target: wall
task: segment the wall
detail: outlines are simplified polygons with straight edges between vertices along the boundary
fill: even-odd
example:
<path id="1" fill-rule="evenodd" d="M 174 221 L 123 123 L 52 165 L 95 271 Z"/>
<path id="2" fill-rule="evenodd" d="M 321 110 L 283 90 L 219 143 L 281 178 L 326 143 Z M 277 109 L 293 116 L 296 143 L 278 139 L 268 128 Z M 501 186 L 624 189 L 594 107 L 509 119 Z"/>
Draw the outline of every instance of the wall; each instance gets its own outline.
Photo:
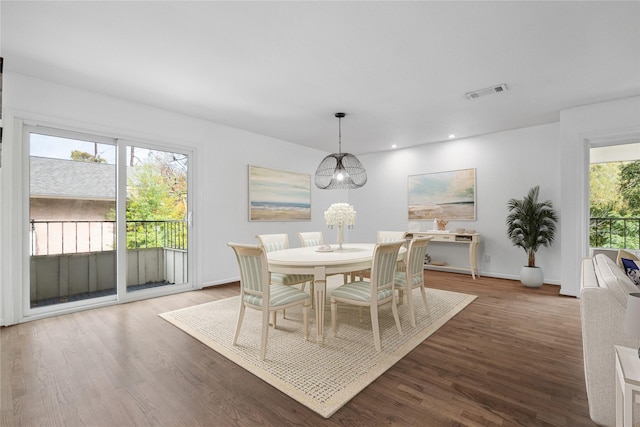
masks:
<path id="1" fill-rule="evenodd" d="M 218 284 L 236 280 L 238 275 L 232 252 L 226 245 L 227 241 L 254 242 L 254 234 L 281 232 L 289 233 L 292 246 L 298 246 L 296 232 L 322 230 L 328 243 L 335 242 L 335 231 L 326 229 L 322 213 L 332 202 L 351 201 L 359 212 L 356 228 L 347 232 L 346 241 L 373 241 L 377 230 L 430 229 L 432 224 L 409 224 L 407 220 L 407 176 L 411 175 L 473 167 L 477 169 L 477 221 L 450 223 L 449 228 L 464 227 L 477 229 L 484 236 L 479 255 L 481 273 L 498 277 L 516 278 L 526 259 L 524 252 L 511 246 L 505 234 L 506 200 L 524 196 L 531 186 L 540 184 L 543 199 L 551 199 L 560 211 L 559 240 L 549 249 L 543 248 L 536 257 L 548 283 L 562 284 L 561 293 L 569 295 L 579 294 L 579 258 L 587 251 L 579 239 L 587 234 L 581 212 L 586 192 L 584 142 L 608 136 L 640 132 L 640 97 L 562 111 L 561 122 L 443 143 L 424 145 L 397 151 L 359 156 L 368 172 L 369 181 L 364 188 L 348 191 L 323 191 L 312 188 L 312 220 L 308 222 L 248 222 L 247 164 L 312 174 L 325 153 L 275 139 L 142 105 L 13 73 L 5 67 L 3 92 L 4 106 L 3 162 L 0 171 L 0 238 L 1 252 L 7 255 L 0 259 L 0 323 L 7 324 L 20 320 L 25 249 L 22 241 L 26 227 L 24 192 L 26 163 L 21 155 L 19 119 L 139 142 L 153 142 L 193 150 L 195 154 L 191 170 L 196 174 L 193 203 L 196 246 L 193 276 L 196 286 Z M 453 263 L 467 254 L 456 249 L 439 247 L 438 256 Z M 485 255 L 492 259 L 485 263 Z"/>
<path id="2" fill-rule="evenodd" d="M 580 258 L 588 256 L 589 190 L 588 172 L 589 156 L 588 150 L 591 145 L 602 145 L 640 141 L 640 97 L 632 97 L 619 100 L 583 106 L 565 110 L 560 113 L 560 139 L 562 168 L 561 175 L 562 215 L 567 219 L 562 230 L 561 238 L 563 243 L 562 256 L 562 291 L 573 296 L 580 293 Z"/>
<path id="3" fill-rule="evenodd" d="M 369 180 L 365 187 L 350 192 L 349 199 L 358 212 L 358 220 L 351 236 L 356 240 L 375 240 L 376 230 L 402 230 L 423 231 L 432 229 L 432 221 L 408 221 L 407 204 L 407 176 L 469 168 L 476 168 L 476 221 L 450 221 L 446 228 L 472 228 L 483 234 L 478 257 L 480 274 L 518 280 L 520 269 L 527 261 L 526 252 L 512 246 L 506 235 L 505 219 L 507 215 L 506 203 L 511 198 L 523 198 L 532 186 L 539 185 L 542 198 L 553 202 L 558 211 L 560 206 L 560 148 L 558 143 L 559 125 L 555 124 L 531 127 L 471 138 L 424 145 L 390 152 L 365 155 L 360 158 L 368 172 Z M 560 255 L 561 251 L 560 232 L 563 222 L 563 216 L 560 212 L 560 222 L 556 242 L 549 248 L 543 248 L 537 253 L 536 262 L 543 269 L 546 283 L 559 284 L 561 269 Z M 467 245 L 432 244 L 428 251 L 432 258 L 444 261 L 451 265 L 468 265 Z M 490 261 L 485 261 L 485 255 L 490 255 Z"/>
<path id="4" fill-rule="evenodd" d="M 118 99 L 13 73 L 4 66 L 4 108 L 3 161 L 0 197 L 1 218 L 0 231 L 0 244 L 5 255 L 0 261 L 0 289 L 3 303 L 0 309 L 0 324 L 8 324 L 20 320 L 23 297 L 21 284 L 25 278 L 22 271 L 26 254 L 22 241 L 26 207 L 22 197 L 26 184 L 23 174 L 27 164 L 22 160 L 18 119 L 138 142 L 157 142 L 166 146 L 174 145 L 195 151 L 194 162 L 190 166 L 195 178 L 193 206 L 196 247 L 193 276 L 196 286 L 225 283 L 239 279 L 233 252 L 225 244 L 230 241 L 254 243 L 256 234 L 282 232 L 289 233 L 291 246 L 299 246 L 296 232 L 301 231 L 326 230 L 323 213 L 330 204 L 347 200 L 347 191 L 325 191 L 312 188 L 312 220 L 301 222 L 248 222 L 248 164 L 312 174 L 326 153 L 256 134 Z M 325 233 L 328 242 L 335 242 L 335 236 Z"/>

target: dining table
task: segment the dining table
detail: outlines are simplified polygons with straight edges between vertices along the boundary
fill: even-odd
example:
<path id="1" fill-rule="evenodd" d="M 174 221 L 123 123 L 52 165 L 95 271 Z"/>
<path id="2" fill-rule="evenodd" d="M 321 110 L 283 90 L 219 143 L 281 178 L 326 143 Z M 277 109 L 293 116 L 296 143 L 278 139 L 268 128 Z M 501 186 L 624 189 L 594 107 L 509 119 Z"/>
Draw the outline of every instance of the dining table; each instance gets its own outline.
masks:
<path id="1" fill-rule="evenodd" d="M 354 244 L 329 245 L 293 248 L 268 252 L 267 257 L 269 271 L 276 273 L 297 274 L 312 274 L 314 278 L 314 283 L 316 307 L 317 341 L 321 345 L 324 341 L 323 333 L 326 290 L 326 279 L 328 275 L 350 273 L 370 269 L 372 265 L 373 255 L 375 244 L 365 243 L 352 243 Z M 398 259 L 403 259 L 407 248 L 402 247 Z M 326 246 L 331 246 L 329 251 Z"/>

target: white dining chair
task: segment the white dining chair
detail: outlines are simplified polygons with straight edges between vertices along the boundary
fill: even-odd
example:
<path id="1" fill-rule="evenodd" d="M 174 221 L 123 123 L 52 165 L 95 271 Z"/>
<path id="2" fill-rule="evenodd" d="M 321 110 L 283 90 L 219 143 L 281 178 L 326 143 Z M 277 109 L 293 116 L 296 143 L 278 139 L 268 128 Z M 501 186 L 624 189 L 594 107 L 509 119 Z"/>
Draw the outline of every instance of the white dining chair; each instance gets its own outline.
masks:
<path id="1" fill-rule="evenodd" d="M 370 281 L 356 281 L 340 286 L 331 292 L 331 316 L 333 333 L 337 334 L 337 303 L 344 303 L 362 307 L 369 307 L 370 311 L 375 350 L 381 353 L 381 347 L 378 314 L 378 306 L 391 302 L 392 311 L 399 334 L 403 334 L 399 319 L 398 311 L 396 303 L 396 293 L 394 289 L 394 277 L 396 269 L 398 254 L 403 242 L 397 241 L 386 243 L 377 243 L 374 249 Z"/>
<path id="2" fill-rule="evenodd" d="M 377 243 L 384 243 L 388 242 L 401 241 L 404 243 L 403 246 L 406 246 L 406 238 L 407 232 L 403 231 L 378 231 L 377 236 Z M 405 266 L 404 260 L 399 260 L 397 268 L 399 270 L 404 270 Z"/>
<path id="3" fill-rule="evenodd" d="M 406 231 L 377 231 L 377 243 L 383 243 L 395 241 L 401 241 L 406 242 Z"/>
<path id="4" fill-rule="evenodd" d="M 428 310 L 427 300 L 424 285 L 424 261 L 428 245 L 431 238 L 426 238 L 416 238 L 411 240 L 405 258 L 405 267 L 403 271 L 396 271 L 394 279 L 395 288 L 399 293 L 399 298 L 402 299 L 404 293 L 407 298 L 411 324 L 412 328 L 416 326 L 416 321 L 414 311 L 412 293 L 413 289 L 420 288 L 422 299 L 426 310 Z"/>
<path id="5" fill-rule="evenodd" d="M 301 243 L 302 247 L 320 246 L 324 244 L 323 232 L 300 232 L 297 233 Z"/>
<path id="6" fill-rule="evenodd" d="M 279 250 L 289 249 L 288 234 L 262 234 L 255 236 L 264 248 L 266 253 Z M 293 274 L 271 273 L 271 279 L 272 283 L 287 285 L 294 285 L 301 284 L 303 291 L 307 282 L 313 283 L 313 275 L 305 274 Z"/>
<path id="7" fill-rule="evenodd" d="M 246 245 L 234 243 L 227 243 L 235 252 L 240 271 L 240 284 L 241 289 L 239 314 L 232 344 L 237 345 L 238 338 L 240 333 L 246 308 L 256 309 L 262 312 L 260 359 L 264 361 L 266 354 L 269 320 L 269 314 L 281 310 L 299 305 L 303 306 L 304 339 L 308 341 L 308 308 L 311 304 L 311 299 L 309 294 L 295 287 L 279 284 L 272 284 L 269 277 L 268 264 L 264 247 L 260 245 Z"/>
<path id="8" fill-rule="evenodd" d="M 271 273 L 271 283 L 289 286 L 301 284 L 301 290 L 304 291 L 306 287 L 306 283 L 310 283 L 310 291 L 313 300 L 314 286 L 314 276 L 307 274 L 297 274 Z M 289 249 L 288 235 L 284 233 L 282 234 L 264 234 L 256 235 L 256 237 L 267 253 L 270 252 L 280 250 Z M 275 327 L 275 313 L 273 321 Z M 287 314 L 283 311 L 283 317 Z"/>

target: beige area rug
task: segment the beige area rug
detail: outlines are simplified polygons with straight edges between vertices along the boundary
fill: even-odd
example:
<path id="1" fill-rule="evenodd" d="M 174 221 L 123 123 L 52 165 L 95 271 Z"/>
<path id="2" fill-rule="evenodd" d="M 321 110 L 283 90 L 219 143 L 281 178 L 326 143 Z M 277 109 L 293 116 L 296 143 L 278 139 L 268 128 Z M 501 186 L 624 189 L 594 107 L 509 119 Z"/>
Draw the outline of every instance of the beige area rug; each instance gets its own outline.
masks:
<path id="1" fill-rule="evenodd" d="M 476 296 L 426 288 L 429 310 L 424 307 L 418 290 L 414 290 L 413 295 L 417 319 L 417 328 L 411 328 L 406 302 L 398 307 L 404 336 L 399 335 L 391 312 L 390 303 L 382 307 L 379 315 L 382 350 L 381 354 L 375 351 L 369 313 L 365 308 L 362 323 L 358 307 L 338 304 L 337 326 L 337 337 L 331 331 L 330 304 L 326 303 L 324 345 L 316 344 L 315 313 L 310 311 L 310 340 L 305 343 L 302 331 L 302 309 L 298 307 L 286 310 L 286 320 L 278 313 L 278 329 L 269 328 L 266 361 L 259 361 L 260 332 L 261 316 L 256 310 L 246 310 L 245 317 L 237 346 L 231 346 L 239 307 L 239 296 L 160 314 L 161 317 L 263 380 L 324 417 L 328 418 L 373 381 L 473 301 Z M 335 285 L 340 276 L 329 277 L 329 289 Z"/>

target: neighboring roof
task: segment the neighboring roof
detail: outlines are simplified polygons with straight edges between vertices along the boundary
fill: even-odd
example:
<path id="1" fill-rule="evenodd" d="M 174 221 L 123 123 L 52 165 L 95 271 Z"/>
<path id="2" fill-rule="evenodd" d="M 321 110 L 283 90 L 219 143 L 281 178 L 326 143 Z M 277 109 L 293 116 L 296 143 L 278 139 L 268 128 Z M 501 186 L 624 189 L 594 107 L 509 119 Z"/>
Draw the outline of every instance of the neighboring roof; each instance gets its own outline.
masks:
<path id="1" fill-rule="evenodd" d="M 86 162 L 37 157 L 30 157 L 30 191 L 31 197 L 65 198 L 82 199 L 115 200 L 116 178 L 116 170 L 113 164 Z"/>

